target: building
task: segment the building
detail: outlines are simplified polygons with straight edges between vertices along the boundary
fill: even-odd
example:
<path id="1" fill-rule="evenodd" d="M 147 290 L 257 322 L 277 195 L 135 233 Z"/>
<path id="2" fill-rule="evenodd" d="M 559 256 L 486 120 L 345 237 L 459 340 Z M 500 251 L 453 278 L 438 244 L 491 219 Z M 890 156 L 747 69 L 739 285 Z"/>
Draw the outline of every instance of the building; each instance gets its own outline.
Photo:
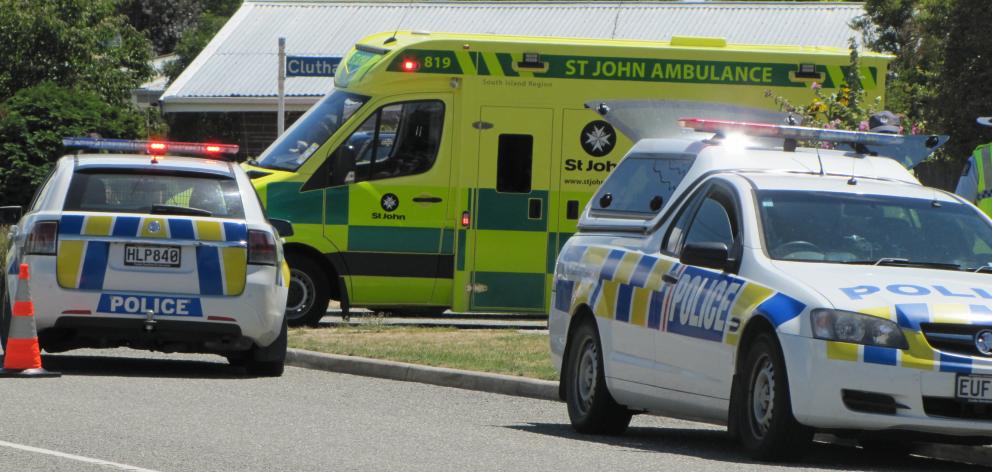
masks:
<path id="1" fill-rule="evenodd" d="M 225 138 L 237 140 L 246 155 L 258 155 L 276 136 L 278 37 L 286 38 L 286 56 L 340 57 L 347 53 L 356 41 L 366 35 L 392 29 L 566 37 L 631 39 L 668 41 L 673 36 L 697 36 L 724 37 L 731 43 L 847 47 L 850 39 L 861 35 L 850 27 L 852 20 L 864 13 L 863 4 L 816 2 L 618 2 L 420 2 L 404 3 L 247 0 L 209 44 L 161 96 L 162 111 L 171 116 L 173 122 L 185 123 L 184 139 L 212 116 L 222 116 L 228 131 Z M 332 88 L 332 77 L 293 77 L 286 80 L 287 124 L 292 121 Z"/>

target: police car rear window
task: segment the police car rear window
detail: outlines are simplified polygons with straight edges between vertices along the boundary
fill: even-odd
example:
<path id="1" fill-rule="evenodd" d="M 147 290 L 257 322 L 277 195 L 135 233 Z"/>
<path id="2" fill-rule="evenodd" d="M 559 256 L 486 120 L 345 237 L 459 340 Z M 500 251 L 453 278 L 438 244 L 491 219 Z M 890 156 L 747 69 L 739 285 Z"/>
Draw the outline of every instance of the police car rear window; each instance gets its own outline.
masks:
<path id="1" fill-rule="evenodd" d="M 644 218 L 651 218 L 667 204 L 674 190 L 684 177 L 692 164 L 694 158 L 690 155 L 674 154 L 664 155 L 633 155 L 623 160 L 620 164 L 610 175 L 599 189 L 592 202 L 592 211 L 607 216 Z"/>
<path id="2" fill-rule="evenodd" d="M 173 174 L 89 171 L 74 173 L 64 206 L 65 211 L 81 211 L 127 213 L 183 214 L 229 218 L 244 218 L 244 212 L 240 193 L 236 180 L 204 174 Z"/>

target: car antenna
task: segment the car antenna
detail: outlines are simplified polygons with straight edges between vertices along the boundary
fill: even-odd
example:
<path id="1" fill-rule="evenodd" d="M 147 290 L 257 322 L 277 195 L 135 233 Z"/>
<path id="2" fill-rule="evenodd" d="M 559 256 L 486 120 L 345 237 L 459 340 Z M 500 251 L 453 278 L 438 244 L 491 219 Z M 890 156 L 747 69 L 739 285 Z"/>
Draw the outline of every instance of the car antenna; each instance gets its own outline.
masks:
<path id="1" fill-rule="evenodd" d="M 856 175 L 856 164 L 857 160 L 855 159 L 851 159 L 852 163 L 851 176 L 847 182 L 848 185 L 857 185 L 858 182 L 855 175 Z"/>
<path id="2" fill-rule="evenodd" d="M 410 10 L 408 7 L 403 13 L 396 27 L 392 36 L 384 41 L 384 44 L 389 44 L 397 40 L 396 36 L 406 17 Z"/>

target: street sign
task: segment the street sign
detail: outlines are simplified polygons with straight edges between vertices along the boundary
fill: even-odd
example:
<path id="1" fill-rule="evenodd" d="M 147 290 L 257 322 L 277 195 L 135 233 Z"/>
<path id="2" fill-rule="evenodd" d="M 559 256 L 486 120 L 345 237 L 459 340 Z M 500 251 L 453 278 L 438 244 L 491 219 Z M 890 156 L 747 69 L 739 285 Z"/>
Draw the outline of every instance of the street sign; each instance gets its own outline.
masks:
<path id="1" fill-rule="evenodd" d="M 286 77 L 333 77 L 337 67 L 342 58 L 338 57 L 297 56 L 296 56 L 286 56 Z"/>

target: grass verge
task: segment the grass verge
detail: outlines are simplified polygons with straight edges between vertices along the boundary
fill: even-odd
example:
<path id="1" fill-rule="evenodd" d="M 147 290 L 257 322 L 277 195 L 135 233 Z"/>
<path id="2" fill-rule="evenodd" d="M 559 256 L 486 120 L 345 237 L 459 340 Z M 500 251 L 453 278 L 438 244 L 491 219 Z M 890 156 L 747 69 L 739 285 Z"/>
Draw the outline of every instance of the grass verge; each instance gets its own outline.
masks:
<path id="1" fill-rule="evenodd" d="M 550 362 L 548 350 L 548 339 L 546 335 L 519 332 L 515 330 L 461 330 L 450 328 L 422 328 L 374 326 L 365 326 L 309 329 L 303 328 L 291 329 L 289 333 L 289 347 L 334 354 L 357 356 L 440 367 L 487 372 L 528 377 L 547 380 L 556 380 L 557 376 Z"/>

